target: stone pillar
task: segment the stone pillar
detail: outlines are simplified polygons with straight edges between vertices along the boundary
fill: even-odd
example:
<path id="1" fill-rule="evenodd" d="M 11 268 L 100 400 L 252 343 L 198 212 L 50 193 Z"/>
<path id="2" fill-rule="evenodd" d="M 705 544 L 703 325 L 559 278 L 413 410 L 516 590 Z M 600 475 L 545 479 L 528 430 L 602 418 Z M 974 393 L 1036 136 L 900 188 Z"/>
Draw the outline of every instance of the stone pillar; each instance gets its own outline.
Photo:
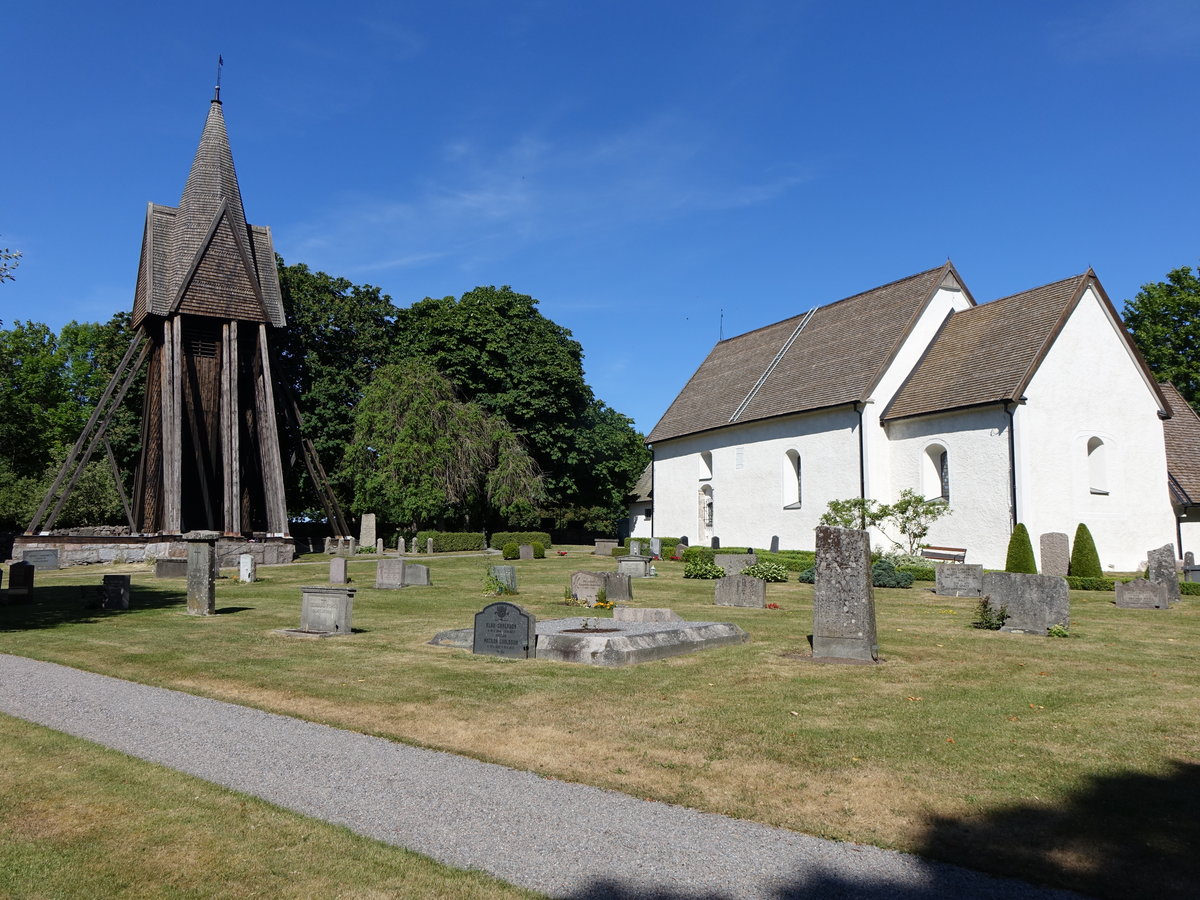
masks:
<path id="1" fill-rule="evenodd" d="M 427 538 L 426 545 L 426 555 L 434 555 L 434 538 Z"/>
<path id="2" fill-rule="evenodd" d="M 406 554 L 406 541 L 404 537 L 400 536 L 397 543 L 397 552 L 401 555 Z"/>
<path id="3" fill-rule="evenodd" d="M 192 615 L 211 615 L 215 613 L 216 541 L 221 535 L 214 531 L 192 531 L 182 536 L 188 545 L 187 586 L 187 612 Z"/>
<path id="4" fill-rule="evenodd" d="M 359 544 L 363 547 L 371 547 L 375 546 L 376 540 L 376 515 L 373 513 L 366 513 L 362 515 L 360 526 Z"/>
<path id="5" fill-rule="evenodd" d="M 869 536 L 866 531 L 820 526 L 816 530 L 816 561 L 814 579 L 813 624 L 813 658 L 871 663 L 877 661 L 878 653 L 872 583 Z"/>

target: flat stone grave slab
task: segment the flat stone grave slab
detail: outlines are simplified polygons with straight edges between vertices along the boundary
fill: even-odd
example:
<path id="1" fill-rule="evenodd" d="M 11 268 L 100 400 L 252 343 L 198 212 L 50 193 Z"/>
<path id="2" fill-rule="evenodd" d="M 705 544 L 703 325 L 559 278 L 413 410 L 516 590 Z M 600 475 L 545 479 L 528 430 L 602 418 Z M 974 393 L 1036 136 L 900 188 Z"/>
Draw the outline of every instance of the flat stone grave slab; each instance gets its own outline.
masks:
<path id="1" fill-rule="evenodd" d="M 32 565 L 39 570 L 56 570 L 60 568 L 59 561 L 59 551 L 55 549 L 41 549 L 39 550 L 27 550 L 22 553 L 22 560 Z"/>
<path id="2" fill-rule="evenodd" d="M 982 564 L 948 563 L 941 563 L 934 566 L 936 581 L 935 594 L 942 596 L 965 597 L 980 597 L 982 591 L 983 569 Z"/>
<path id="3" fill-rule="evenodd" d="M 1115 586 L 1115 603 L 1117 607 L 1131 609 L 1165 609 L 1169 607 L 1169 598 L 1166 586 L 1139 578 L 1127 583 L 1117 582 Z"/>
<path id="4" fill-rule="evenodd" d="M 764 608 L 766 585 L 762 579 L 736 574 L 726 576 L 715 581 L 714 594 L 714 604 L 718 606 Z"/>
<path id="5" fill-rule="evenodd" d="M 726 576 L 737 575 L 744 569 L 757 563 L 757 554 L 714 554 L 714 564 L 724 569 Z"/>
<path id="6" fill-rule="evenodd" d="M 155 560 L 155 578 L 186 578 L 187 574 L 187 558 L 163 558 Z"/>
<path id="7" fill-rule="evenodd" d="M 1046 635 L 1049 627 L 1057 624 L 1069 628 L 1069 600 L 1068 585 L 1064 577 L 998 572 L 984 574 L 982 591 L 992 609 L 1007 607 L 1007 618 L 1000 631 Z"/>
<path id="8" fill-rule="evenodd" d="M 631 665 L 749 641 L 749 635 L 733 623 L 677 621 L 655 622 L 619 622 L 613 619 L 590 617 L 563 618 L 536 622 L 536 659 L 609 667 Z M 468 628 L 440 632 L 430 644 L 471 650 L 474 629 Z"/>

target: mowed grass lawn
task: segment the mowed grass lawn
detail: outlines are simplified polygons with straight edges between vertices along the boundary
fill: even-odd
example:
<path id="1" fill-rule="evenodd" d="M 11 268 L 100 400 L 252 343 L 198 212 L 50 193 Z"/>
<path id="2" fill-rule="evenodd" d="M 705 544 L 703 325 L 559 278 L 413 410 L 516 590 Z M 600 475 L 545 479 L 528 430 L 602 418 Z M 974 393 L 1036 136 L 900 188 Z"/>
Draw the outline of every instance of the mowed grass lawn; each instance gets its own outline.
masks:
<path id="1" fill-rule="evenodd" d="M 1117 610 L 1109 593 L 1073 592 L 1071 637 L 1043 638 L 974 630 L 972 600 L 936 597 L 920 582 L 912 589 L 875 591 L 882 666 L 821 666 L 808 659 L 812 587 L 794 582 L 768 585 L 768 599 L 782 610 L 715 608 L 712 582 L 684 580 L 681 564 L 662 561 L 657 579 L 634 582 L 634 606 L 669 606 L 690 620 L 734 621 L 751 634 L 751 643 L 623 669 L 498 659 L 427 645 L 436 631 L 466 627 L 485 602 L 481 579 L 498 557 L 447 557 L 431 559 L 433 587 L 376 592 L 372 558 L 354 558 L 349 566 L 356 588 L 353 637 L 317 641 L 290 639 L 274 632 L 299 625 L 299 586 L 326 582 L 328 559 L 311 557 L 287 567 L 260 568 L 256 585 L 219 581 L 216 617 L 186 616 L 183 580 L 156 580 L 145 567 L 97 567 L 38 574 L 37 599 L 31 605 L 0 608 L 0 650 L 244 704 L 572 780 L 824 836 L 900 849 L 1108 896 L 1128 896 L 1131 877 L 1141 893 L 1191 897 L 1200 878 L 1200 645 L 1200 597 L 1167 611 Z M 569 556 L 516 562 L 521 593 L 515 600 L 542 619 L 581 614 L 562 602 L 571 570 L 616 566 L 574 548 Z M 122 614 L 85 610 L 82 597 L 106 572 L 134 573 L 133 609 Z"/>

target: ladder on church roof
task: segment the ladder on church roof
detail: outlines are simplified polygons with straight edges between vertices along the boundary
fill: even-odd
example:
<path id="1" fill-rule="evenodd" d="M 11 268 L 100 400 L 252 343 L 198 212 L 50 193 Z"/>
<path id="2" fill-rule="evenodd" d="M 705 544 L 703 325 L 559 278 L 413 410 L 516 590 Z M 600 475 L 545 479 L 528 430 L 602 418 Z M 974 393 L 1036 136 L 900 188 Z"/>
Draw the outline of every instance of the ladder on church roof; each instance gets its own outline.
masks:
<path id="1" fill-rule="evenodd" d="M 758 380 L 727 422 L 732 424 L 744 411 L 752 401 L 758 392 L 816 312 L 815 308 L 808 311 L 802 318 L 796 328 L 785 342 L 771 362 L 766 368 Z"/>

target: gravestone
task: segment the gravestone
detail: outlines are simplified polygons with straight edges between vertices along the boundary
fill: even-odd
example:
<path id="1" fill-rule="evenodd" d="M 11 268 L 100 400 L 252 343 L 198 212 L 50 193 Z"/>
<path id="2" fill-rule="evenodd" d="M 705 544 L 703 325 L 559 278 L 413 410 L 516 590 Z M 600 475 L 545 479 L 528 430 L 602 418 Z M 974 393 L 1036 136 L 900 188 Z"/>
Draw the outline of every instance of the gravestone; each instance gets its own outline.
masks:
<path id="1" fill-rule="evenodd" d="M 355 588 L 320 586 L 302 586 L 302 602 L 300 631 L 308 634 L 347 635 L 352 633 L 352 613 L 353 599 L 356 592 Z"/>
<path id="2" fill-rule="evenodd" d="M 404 537 L 400 536 L 397 543 L 397 551 L 400 555 L 404 555 L 407 551 L 406 550 L 406 541 Z"/>
<path id="3" fill-rule="evenodd" d="M 104 609 L 129 610 L 131 575 L 104 575 L 103 579 Z"/>
<path id="4" fill-rule="evenodd" d="M 631 540 L 629 544 L 629 555 L 634 556 L 639 556 L 643 555 L 642 544 L 641 540 Z"/>
<path id="5" fill-rule="evenodd" d="M 818 525 L 816 529 L 816 557 L 814 571 L 813 628 L 813 658 L 871 663 L 877 661 L 878 653 L 872 583 L 869 535 L 864 531 Z"/>
<path id="6" fill-rule="evenodd" d="M 711 549 L 720 549 L 720 541 L 718 536 L 714 536 L 711 538 L 710 545 Z"/>
<path id="7" fill-rule="evenodd" d="M 255 557 L 251 554 L 239 554 L 239 580 L 243 583 L 252 583 L 257 580 L 256 569 L 257 564 Z"/>
<path id="8" fill-rule="evenodd" d="M 39 570 L 56 570 L 60 568 L 59 561 L 59 551 L 55 549 L 40 549 L 36 550 L 27 550 L 23 552 L 22 559 Z"/>
<path id="9" fill-rule="evenodd" d="M 633 599 L 632 588 L 632 580 L 630 575 L 626 573 L 609 571 L 604 573 L 605 577 L 606 598 L 610 602 L 616 602 L 629 601 Z"/>
<path id="10" fill-rule="evenodd" d="M 489 574 L 495 578 L 504 585 L 507 591 L 511 593 L 516 593 L 518 589 L 517 584 L 516 567 L 509 565 L 497 565 L 489 567 Z"/>
<path id="11" fill-rule="evenodd" d="M 187 569 L 187 614 L 204 616 L 215 614 L 215 587 L 216 563 L 215 542 L 219 535 L 215 532 L 190 532 L 183 537 L 188 544 Z"/>
<path id="12" fill-rule="evenodd" d="M 684 620 L 673 610 L 668 608 L 637 608 L 622 606 L 616 606 L 613 611 L 613 621 L 635 623 L 679 622 Z"/>
<path id="13" fill-rule="evenodd" d="M 1042 575 L 1066 577 L 1069 572 L 1070 555 L 1069 540 L 1067 533 L 1054 532 L 1040 535 L 1040 569 Z"/>
<path id="14" fill-rule="evenodd" d="M 780 540 L 778 535 L 773 535 L 770 542 L 770 552 L 775 553 L 779 552 Z"/>
<path id="15" fill-rule="evenodd" d="M 645 556 L 639 556 L 630 555 L 617 557 L 618 567 L 618 572 L 633 577 L 641 578 L 646 577 L 650 577 L 650 558 Z"/>
<path id="16" fill-rule="evenodd" d="M 366 513 L 362 515 L 360 526 L 359 544 L 363 547 L 374 547 L 377 539 L 376 530 L 376 515 L 372 513 Z"/>
<path id="17" fill-rule="evenodd" d="M 599 596 L 599 591 L 604 590 L 607 598 L 607 581 L 605 572 L 583 571 L 572 572 L 570 589 L 572 597 L 577 600 L 586 603 L 589 607 L 594 605 Z"/>
<path id="18" fill-rule="evenodd" d="M 1161 584 L 1139 578 L 1127 583 L 1117 582 L 1115 586 L 1115 602 L 1117 607 L 1131 609 L 1165 609 L 1169 607 L 1169 601 L 1166 587 Z"/>
<path id="19" fill-rule="evenodd" d="M 1172 603 L 1180 602 L 1181 595 L 1177 573 L 1175 551 L 1173 546 L 1169 544 L 1148 552 L 1147 562 L 1148 570 L 1148 580 L 1163 585 L 1167 592 L 1168 601 Z"/>
<path id="20" fill-rule="evenodd" d="M 377 555 L 382 555 L 384 552 L 384 542 L 382 538 L 377 538 L 375 542 L 375 551 Z"/>
<path id="21" fill-rule="evenodd" d="M 401 589 L 404 585 L 406 562 L 402 559 L 382 559 L 377 563 L 376 572 L 376 589 L 395 590 Z"/>
<path id="22" fill-rule="evenodd" d="M 650 538 L 650 552 L 651 556 L 661 558 L 662 548 L 662 542 L 660 538 Z"/>
<path id="23" fill-rule="evenodd" d="M 982 593 L 994 611 L 1007 606 L 1007 618 L 1000 631 L 1046 635 L 1048 627 L 1056 624 L 1069 628 L 1069 601 L 1068 584 L 1063 577 L 1000 572 L 990 572 L 983 576 Z"/>
<path id="24" fill-rule="evenodd" d="M 618 544 L 616 540 L 610 539 L 596 539 L 595 544 L 594 555 L 603 556 L 611 556 L 613 550 L 615 550 Z"/>
<path id="25" fill-rule="evenodd" d="M 330 561 L 329 572 L 329 580 L 330 584 L 343 585 L 348 583 L 347 570 L 347 560 L 343 557 L 336 557 Z"/>
<path id="26" fill-rule="evenodd" d="M 1200 567 L 1196 566 L 1193 552 L 1189 551 L 1184 554 L 1184 561 L 1183 576 L 1185 582 L 1194 583 L 1200 582 Z"/>
<path id="27" fill-rule="evenodd" d="M 165 558 L 157 559 L 155 563 L 155 578 L 183 578 L 187 576 L 187 557 L 181 558 L 169 557 Z"/>
<path id="28" fill-rule="evenodd" d="M 935 594 L 942 596 L 965 597 L 980 597 L 982 593 L 983 565 L 979 564 L 940 563 L 934 566 L 936 581 Z"/>
<path id="29" fill-rule="evenodd" d="M 724 569 L 726 576 L 739 574 L 742 570 L 757 563 L 757 554 L 750 553 L 748 554 L 715 554 L 713 559 L 714 564 Z"/>
<path id="30" fill-rule="evenodd" d="M 533 658 L 536 651 L 536 618 L 515 604 L 501 601 L 490 604 L 475 615 L 472 648 L 474 654 L 491 655 L 510 658 Z"/>
<path id="31" fill-rule="evenodd" d="M 426 543 L 426 555 L 434 555 L 434 538 L 427 538 Z"/>
<path id="32" fill-rule="evenodd" d="M 714 604 L 720 606 L 748 607 L 763 608 L 765 604 L 765 581 L 752 577 L 735 574 L 716 579 L 715 583 Z"/>
<path id="33" fill-rule="evenodd" d="M 686 535 L 679 537 L 678 544 L 685 548 L 689 545 L 688 539 Z M 677 555 L 682 555 L 677 552 L 676 556 Z"/>
<path id="34" fill-rule="evenodd" d="M 23 561 L 14 563 L 9 566 L 9 581 L 8 598 L 27 598 L 31 596 L 34 585 L 34 574 L 36 570 L 32 564 Z"/>
<path id="35" fill-rule="evenodd" d="M 531 560 L 534 558 L 533 547 L 529 544 L 521 544 L 519 547 L 519 560 Z"/>
<path id="36" fill-rule="evenodd" d="M 405 566 L 404 573 L 404 586 L 428 586 L 431 584 L 429 567 L 425 565 L 412 563 Z"/>
<path id="37" fill-rule="evenodd" d="M 326 537 L 324 540 L 324 554 L 331 555 L 336 551 L 336 543 L 333 537 Z"/>

